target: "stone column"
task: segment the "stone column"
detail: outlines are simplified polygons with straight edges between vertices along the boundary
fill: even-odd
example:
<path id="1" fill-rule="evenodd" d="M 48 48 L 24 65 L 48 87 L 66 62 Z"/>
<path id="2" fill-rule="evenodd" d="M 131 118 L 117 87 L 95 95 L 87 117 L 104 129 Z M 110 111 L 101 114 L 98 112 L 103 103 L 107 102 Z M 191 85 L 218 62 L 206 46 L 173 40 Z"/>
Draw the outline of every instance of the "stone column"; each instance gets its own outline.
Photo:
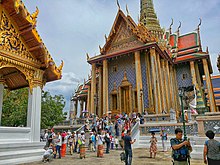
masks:
<path id="1" fill-rule="evenodd" d="M 216 104 L 214 95 L 212 83 L 209 70 L 208 67 L 207 59 L 202 59 L 204 70 L 206 81 L 206 86 L 208 91 L 208 95 L 210 103 L 210 110 L 211 112 L 215 112 L 217 111 L 216 108 Z"/>
<path id="2" fill-rule="evenodd" d="M 103 62 L 103 114 L 106 114 L 107 116 L 107 111 L 109 110 L 108 99 L 108 63 L 106 58 Z"/>
<path id="3" fill-rule="evenodd" d="M 1 125 L 2 114 L 3 100 L 3 96 L 4 87 L 3 83 L 4 85 L 4 80 L 2 76 L 0 74 L 0 127 Z"/>
<path id="4" fill-rule="evenodd" d="M 32 93 L 29 89 L 28 105 L 27 120 L 27 127 L 29 127 L 31 128 L 31 132 L 30 141 L 33 142 L 40 142 L 40 132 L 41 114 L 41 95 L 42 91 L 40 86 L 37 86 L 32 89 Z"/>
<path id="5" fill-rule="evenodd" d="M 158 94 L 159 101 L 158 99 L 159 103 L 159 107 L 160 105 L 159 112 L 158 111 L 159 114 L 162 113 L 162 110 L 165 110 L 164 99 L 164 87 L 163 83 L 162 74 L 161 69 L 162 71 L 161 67 L 161 63 L 159 62 L 161 62 L 159 54 L 157 56 L 157 63 L 158 73 L 157 71 L 158 75 L 158 81 L 159 79 L 158 84 L 158 92 L 159 96 Z"/>
<path id="6" fill-rule="evenodd" d="M 157 115 L 158 113 L 158 109 L 159 105 L 158 107 L 157 87 L 156 71 L 156 65 L 155 67 L 156 63 L 156 54 L 154 46 L 153 48 L 150 48 L 150 52 L 151 58 L 150 56 L 151 62 L 151 68 L 152 74 L 153 90 L 154 106 L 154 110 L 156 113 Z"/>
<path id="7" fill-rule="evenodd" d="M 152 108 L 153 106 L 153 100 L 152 91 L 152 87 L 151 78 L 152 80 L 151 76 L 150 63 L 150 57 L 148 53 L 147 55 L 145 55 L 146 72 L 147 81 L 148 93 L 148 98 L 149 108 Z"/>
<path id="8" fill-rule="evenodd" d="M 142 95 L 144 94 L 142 84 L 141 66 L 140 57 L 140 51 L 136 51 L 138 52 L 135 52 L 135 63 L 136 79 L 136 86 L 137 92 L 138 112 L 141 113 L 142 113 L 143 108 L 143 104 L 142 99 L 141 97 L 145 97 Z M 142 89 L 142 93 L 141 95 L 141 91 Z"/>
<path id="9" fill-rule="evenodd" d="M 90 109 L 92 114 L 95 113 L 95 106 L 94 97 L 96 93 L 96 65 L 94 62 L 92 65 L 92 72 L 91 87 L 91 93 L 90 97 L 92 98 L 90 98 L 91 104 Z"/>

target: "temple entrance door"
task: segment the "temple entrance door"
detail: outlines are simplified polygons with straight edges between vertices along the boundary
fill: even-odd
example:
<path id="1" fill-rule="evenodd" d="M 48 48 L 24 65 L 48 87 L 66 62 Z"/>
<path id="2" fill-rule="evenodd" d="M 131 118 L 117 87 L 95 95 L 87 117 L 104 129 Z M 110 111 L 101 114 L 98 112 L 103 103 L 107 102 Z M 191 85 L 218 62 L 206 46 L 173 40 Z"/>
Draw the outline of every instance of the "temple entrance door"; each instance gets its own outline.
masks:
<path id="1" fill-rule="evenodd" d="M 130 107 L 131 109 L 130 104 L 131 106 L 130 101 L 131 101 L 130 97 L 129 86 L 123 86 L 125 87 L 121 87 L 121 112 L 126 112 L 124 113 L 129 114 L 130 112 Z"/>

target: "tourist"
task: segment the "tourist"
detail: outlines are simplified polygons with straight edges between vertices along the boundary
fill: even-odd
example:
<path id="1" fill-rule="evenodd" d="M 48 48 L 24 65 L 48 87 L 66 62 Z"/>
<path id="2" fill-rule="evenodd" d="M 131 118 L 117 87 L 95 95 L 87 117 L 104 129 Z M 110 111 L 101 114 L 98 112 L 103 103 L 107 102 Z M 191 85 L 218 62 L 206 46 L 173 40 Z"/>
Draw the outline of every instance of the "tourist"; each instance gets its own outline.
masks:
<path id="1" fill-rule="evenodd" d="M 53 155 L 53 145 L 52 142 L 48 148 L 45 148 L 45 153 L 44 151 L 42 162 L 46 163 L 47 162 L 48 162 L 52 159 Z"/>
<path id="2" fill-rule="evenodd" d="M 111 143 L 110 138 L 109 132 L 107 131 L 104 138 L 106 145 L 106 154 L 109 154 L 110 144 Z"/>
<path id="3" fill-rule="evenodd" d="M 164 130 L 164 128 L 161 129 L 161 134 L 160 134 L 162 142 L 163 152 L 166 152 L 167 150 L 166 141 L 167 143 L 167 134 Z"/>
<path id="4" fill-rule="evenodd" d="M 54 155 L 54 158 L 56 158 L 56 154 L 58 153 L 59 155 L 59 159 L 61 159 L 61 151 L 60 151 L 62 144 L 62 138 L 60 132 L 58 132 L 56 138 L 55 142 L 56 146 L 56 151 Z"/>
<path id="5" fill-rule="evenodd" d="M 188 163 L 187 161 L 190 156 L 189 153 L 190 152 L 192 151 L 192 148 L 190 143 L 189 140 L 182 140 L 183 131 L 179 128 L 176 128 L 175 131 L 176 137 L 171 139 L 170 141 L 171 145 L 173 152 L 172 150 L 173 163 L 175 165 L 188 165 Z"/>
<path id="6" fill-rule="evenodd" d="M 102 136 L 100 131 L 98 131 L 98 133 L 96 137 L 98 148 L 97 153 L 97 157 L 103 157 L 103 143 L 104 139 L 103 138 L 103 134 Z"/>
<path id="7" fill-rule="evenodd" d="M 69 136 L 68 140 L 68 144 L 70 149 L 70 154 L 72 155 L 73 154 L 74 144 L 74 134 L 70 135 L 72 136 Z"/>
<path id="8" fill-rule="evenodd" d="M 136 140 L 135 138 L 132 142 L 131 135 L 131 130 L 127 130 L 127 133 L 125 137 L 124 138 L 124 143 L 125 157 L 125 165 L 131 165 L 132 163 L 132 151 L 131 144 L 133 144 Z"/>
<path id="9" fill-rule="evenodd" d="M 152 158 L 152 154 L 154 159 L 155 159 L 157 151 L 157 137 L 156 139 L 155 134 L 153 131 L 151 134 L 152 136 L 150 140 L 151 145 L 150 146 L 150 158 Z"/>
<path id="10" fill-rule="evenodd" d="M 115 120 L 115 135 L 118 136 L 119 136 L 119 125 L 118 120 Z"/>
<path id="11" fill-rule="evenodd" d="M 115 136 L 115 147 L 117 151 L 118 149 L 119 140 L 117 136 Z"/>
<path id="12" fill-rule="evenodd" d="M 210 165 L 220 165 L 220 142 L 214 139 L 215 133 L 212 131 L 210 130 L 206 132 L 206 136 L 210 139 L 206 141 L 205 140 L 204 149 L 204 163 Z"/>
<path id="13" fill-rule="evenodd" d="M 111 135 L 113 134 L 109 133 L 110 135 L 111 146 L 111 150 L 115 149 L 114 148 L 115 139 L 114 136 Z"/>
<path id="14" fill-rule="evenodd" d="M 65 157 L 66 153 L 67 139 L 67 135 L 65 131 L 61 134 L 62 140 L 61 152 L 61 156 L 64 157 Z"/>

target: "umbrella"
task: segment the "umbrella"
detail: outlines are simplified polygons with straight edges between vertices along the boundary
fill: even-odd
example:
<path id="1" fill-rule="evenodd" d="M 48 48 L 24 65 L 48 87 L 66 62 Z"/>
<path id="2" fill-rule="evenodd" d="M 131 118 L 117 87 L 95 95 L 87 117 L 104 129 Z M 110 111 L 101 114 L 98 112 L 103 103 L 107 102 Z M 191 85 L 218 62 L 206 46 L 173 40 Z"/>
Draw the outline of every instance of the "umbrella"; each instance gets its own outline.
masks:
<path id="1" fill-rule="evenodd" d="M 152 133 L 155 132 L 153 133 L 158 132 L 162 131 L 158 128 L 151 128 L 149 131 L 149 133 Z"/>

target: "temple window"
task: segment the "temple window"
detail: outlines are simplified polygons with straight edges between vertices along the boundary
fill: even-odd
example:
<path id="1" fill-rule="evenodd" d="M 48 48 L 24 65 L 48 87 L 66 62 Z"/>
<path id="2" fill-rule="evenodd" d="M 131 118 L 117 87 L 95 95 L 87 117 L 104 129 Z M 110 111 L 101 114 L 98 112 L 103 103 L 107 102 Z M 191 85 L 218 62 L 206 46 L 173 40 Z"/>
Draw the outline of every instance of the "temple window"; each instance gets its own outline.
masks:
<path id="1" fill-rule="evenodd" d="M 186 73 L 182 74 L 182 80 L 188 79 L 186 78 L 188 77 Z"/>
<path id="2" fill-rule="evenodd" d="M 116 64 L 114 67 L 113 65 L 113 72 L 117 72 L 118 70 L 118 68 Z"/>

